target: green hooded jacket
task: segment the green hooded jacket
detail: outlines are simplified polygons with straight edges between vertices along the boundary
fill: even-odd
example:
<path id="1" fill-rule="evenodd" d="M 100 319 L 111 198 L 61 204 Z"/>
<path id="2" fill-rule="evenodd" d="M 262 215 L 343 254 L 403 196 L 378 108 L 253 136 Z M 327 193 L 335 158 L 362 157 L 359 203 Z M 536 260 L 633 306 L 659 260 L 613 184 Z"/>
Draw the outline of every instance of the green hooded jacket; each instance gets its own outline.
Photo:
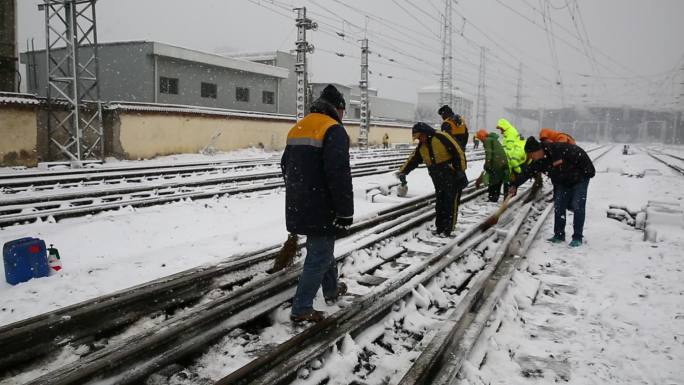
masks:
<path id="1" fill-rule="evenodd" d="M 498 140 L 499 136 L 498 134 L 491 132 L 487 136 L 483 142 L 483 146 L 485 151 L 485 162 L 484 167 L 485 171 L 489 173 L 491 181 L 497 181 L 501 180 L 504 182 L 508 182 L 510 178 L 509 166 L 509 162 L 503 146 Z"/>
<path id="2" fill-rule="evenodd" d="M 518 174 L 522 171 L 520 166 L 526 162 L 527 156 L 524 149 L 525 144 L 525 140 L 521 139 L 517 129 L 509 122 L 505 119 L 499 119 L 497 126 L 502 128 L 504 138 L 503 143 L 503 147 L 508 158 L 510 168 L 514 173 Z"/>

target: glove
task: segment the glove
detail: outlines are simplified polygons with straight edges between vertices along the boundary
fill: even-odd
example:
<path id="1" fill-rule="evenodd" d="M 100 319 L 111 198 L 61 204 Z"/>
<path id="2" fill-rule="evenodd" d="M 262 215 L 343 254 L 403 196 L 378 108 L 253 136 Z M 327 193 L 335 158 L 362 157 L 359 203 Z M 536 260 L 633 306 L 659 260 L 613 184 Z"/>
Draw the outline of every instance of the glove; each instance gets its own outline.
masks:
<path id="1" fill-rule="evenodd" d="M 507 194 L 511 197 L 515 197 L 517 193 L 517 187 L 513 186 L 510 186 L 509 189 L 509 194 Z"/>
<path id="2" fill-rule="evenodd" d="M 353 217 L 336 217 L 333 222 L 333 227 L 340 231 L 348 231 L 351 226 L 353 222 Z"/>
<path id="3" fill-rule="evenodd" d="M 400 172 L 396 174 L 397 177 L 400 181 L 402 185 L 407 185 L 406 174 Z"/>

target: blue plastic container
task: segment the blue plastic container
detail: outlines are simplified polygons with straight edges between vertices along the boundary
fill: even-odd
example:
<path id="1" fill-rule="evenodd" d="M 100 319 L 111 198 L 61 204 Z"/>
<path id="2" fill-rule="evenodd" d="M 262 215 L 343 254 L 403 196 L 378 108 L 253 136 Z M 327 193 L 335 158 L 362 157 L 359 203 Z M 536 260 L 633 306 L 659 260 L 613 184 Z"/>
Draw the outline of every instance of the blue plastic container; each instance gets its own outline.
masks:
<path id="1" fill-rule="evenodd" d="M 46 246 L 43 240 L 36 238 L 27 237 L 11 241 L 4 244 L 3 249 L 3 256 L 6 281 L 12 285 L 27 281 L 33 278 L 45 277 L 49 275 L 49 267 L 46 250 Z"/>

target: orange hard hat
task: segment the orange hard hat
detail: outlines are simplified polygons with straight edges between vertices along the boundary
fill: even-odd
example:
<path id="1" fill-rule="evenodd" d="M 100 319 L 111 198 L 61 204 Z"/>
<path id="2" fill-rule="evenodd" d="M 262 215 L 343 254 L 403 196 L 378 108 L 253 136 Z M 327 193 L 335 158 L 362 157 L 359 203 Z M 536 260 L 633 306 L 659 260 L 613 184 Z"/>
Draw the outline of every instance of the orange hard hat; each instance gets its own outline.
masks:
<path id="1" fill-rule="evenodd" d="M 485 129 L 481 129 L 477 131 L 476 136 L 480 141 L 484 141 L 488 134 L 488 133 Z"/>

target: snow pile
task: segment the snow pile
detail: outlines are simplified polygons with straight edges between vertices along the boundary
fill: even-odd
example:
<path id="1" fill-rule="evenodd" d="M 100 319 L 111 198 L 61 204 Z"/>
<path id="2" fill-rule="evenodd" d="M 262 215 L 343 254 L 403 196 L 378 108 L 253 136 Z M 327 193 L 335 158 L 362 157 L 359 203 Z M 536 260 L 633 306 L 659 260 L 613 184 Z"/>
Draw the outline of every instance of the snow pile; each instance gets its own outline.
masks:
<path id="1" fill-rule="evenodd" d="M 489 325 L 461 373 L 461 385 L 553 383 L 586 384 L 682 384 L 684 377 L 684 283 L 682 279 L 684 242 L 679 205 L 684 201 L 684 178 L 642 153 L 631 156 L 629 166 L 657 168 L 662 175 L 648 173 L 642 178 L 627 178 L 617 173 L 600 173 L 590 182 L 585 229 L 585 244 L 579 248 L 570 248 L 563 244 L 552 244 L 541 241 L 552 234 L 553 214 L 546 222 L 537 241 L 527 255 L 527 265 L 515 274 L 512 284 L 491 319 Z M 617 197 L 624 200 L 625 207 L 639 207 L 648 201 L 668 202 L 664 205 L 651 202 L 647 209 L 652 225 L 667 236 L 658 236 L 657 242 L 643 242 L 643 234 L 630 226 L 605 217 L 605 210 Z M 617 148 L 596 165 L 609 168 L 626 167 Z M 567 231 L 572 232 L 570 215 Z"/>

